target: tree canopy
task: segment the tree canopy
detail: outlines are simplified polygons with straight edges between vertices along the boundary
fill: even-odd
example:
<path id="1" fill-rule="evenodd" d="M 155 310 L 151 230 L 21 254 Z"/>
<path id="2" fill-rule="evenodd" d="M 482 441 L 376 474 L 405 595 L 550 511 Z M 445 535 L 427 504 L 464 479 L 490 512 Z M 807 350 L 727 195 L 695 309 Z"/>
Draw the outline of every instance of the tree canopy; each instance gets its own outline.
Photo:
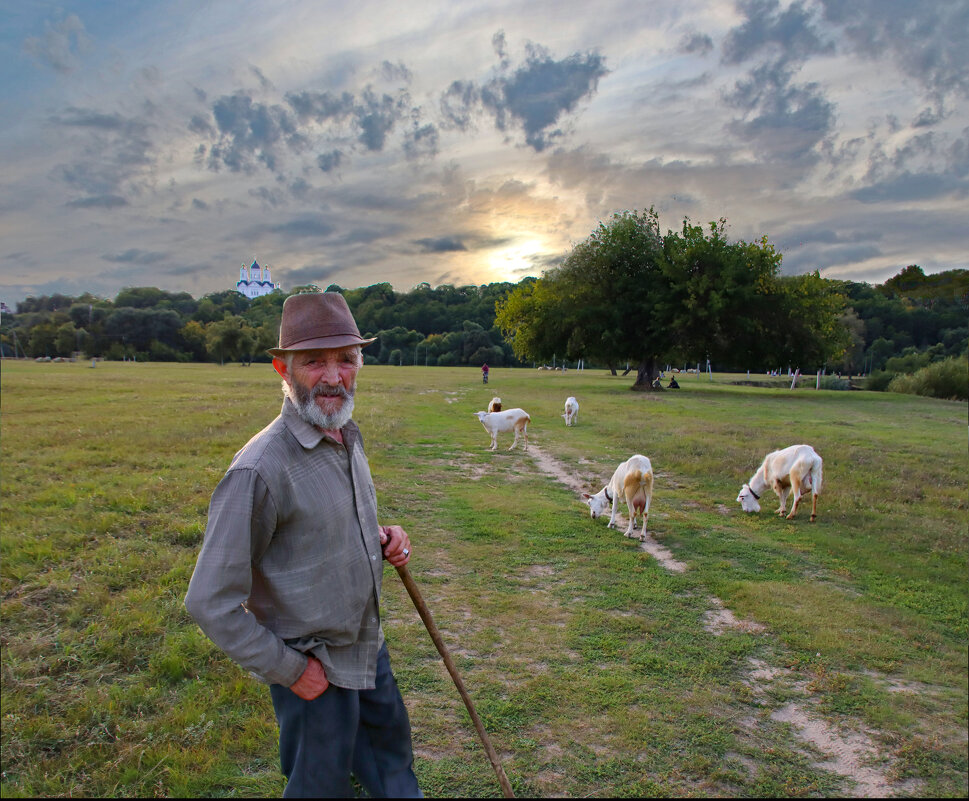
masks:
<path id="1" fill-rule="evenodd" d="M 658 214 L 653 210 L 618 213 L 575 246 L 562 265 L 533 282 L 519 284 L 498 307 L 496 320 L 520 359 L 547 360 L 555 354 L 596 360 L 611 367 L 628 360 L 637 364 L 636 389 L 649 389 L 663 360 L 714 360 L 724 366 L 743 367 L 788 361 L 805 366 L 839 355 L 848 343 L 847 330 L 838 322 L 844 298 L 817 274 L 787 278 L 779 276 L 781 256 L 765 237 L 755 242 L 727 241 L 725 219 L 710 223 L 707 231 L 685 219 L 681 231 L 660 233 Z"/>

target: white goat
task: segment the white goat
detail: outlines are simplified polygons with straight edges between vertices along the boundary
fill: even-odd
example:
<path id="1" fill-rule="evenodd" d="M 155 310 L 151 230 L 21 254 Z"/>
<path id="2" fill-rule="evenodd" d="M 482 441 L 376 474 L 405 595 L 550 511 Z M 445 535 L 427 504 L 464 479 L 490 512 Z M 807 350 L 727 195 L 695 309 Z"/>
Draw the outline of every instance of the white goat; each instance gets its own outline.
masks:
<path id="1" fill-rule="evenodd" d="M 761 508 L 758 502 L 762 494 L 770 487 L 780 499 L 777 515 L 785 516 L 788 495 L 793 490 L 794 501 L 790 513 L 786 515 L 789 520 L 795 516 L 801 497 L 810 491 L 812 497 L 812 511 L 809 522 L 815 522 L 817 515 L 817 499 L 822 489 L 823 467 L 822 459 L 811 446 L 803 444 L 791 446 L 768 454 L 759 468 L 741 490 L 737 498 L 745 512 L 759 512 Z"/>
<path id="2" fill-rule="evenodd" d="M 489 413 L 501 411 L 502 407 L 501 400 L 500 398 L 496 396 L 489 402 L 488 411 Z"/>
<path id="3" fill-rule="evenodd" d="M 491 446 L 489 450 L 497 450 L 497 435 L 501 432 L 514 431 L 515 436 L 512 445 L 509 450 L 514 449 L 522 435 L 524 441 L 523 451 L 527 451 L 527 426 L 530 421 L 530 416 L 523 410 L 518 408 L 496 412 L 486 412 L 480 411 L 474 413 L 491 436 Z"/>
<path id="4" fill-rule="evenodd" d="M 572 426 L 577 419 L 577 415 L 579 408 L 578 402 L 574 396 L 569 396 L 565 402 L 565 411 L 563 417 L 567 426 Z"/>
<path id="5" fill-rule="evenodd" d="M 630 520 L 624 536 L 634 538 L 636 517 L 641 514 L 643 519 L 641 541 L 645 541 L 648 515 L 652 494 L 654 477 L 650 461 L 646 456 L 636 454 L 619 465 L 608 484 L 595 495 L 582 494 L 590 508 L 591 516 L 594 520 L 603 514 L 610 502 L 612 506 L 611 515 L 608 527 L 615 528 L 615 524 L 620 494 L 624 495 Z"/>

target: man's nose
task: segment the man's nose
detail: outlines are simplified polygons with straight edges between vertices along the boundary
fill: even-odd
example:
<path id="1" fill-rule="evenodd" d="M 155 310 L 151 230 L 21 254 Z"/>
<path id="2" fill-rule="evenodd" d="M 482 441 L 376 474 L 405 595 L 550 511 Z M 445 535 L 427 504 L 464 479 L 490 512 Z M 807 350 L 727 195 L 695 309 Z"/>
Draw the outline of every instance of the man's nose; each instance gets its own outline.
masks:
<path id="1" fill-rule="evenodd" d="M 341 383 L 340 372 L 338 363 L 333 361 L 324 362 L 319 381 L 331 386 L 336 386 Z"/>

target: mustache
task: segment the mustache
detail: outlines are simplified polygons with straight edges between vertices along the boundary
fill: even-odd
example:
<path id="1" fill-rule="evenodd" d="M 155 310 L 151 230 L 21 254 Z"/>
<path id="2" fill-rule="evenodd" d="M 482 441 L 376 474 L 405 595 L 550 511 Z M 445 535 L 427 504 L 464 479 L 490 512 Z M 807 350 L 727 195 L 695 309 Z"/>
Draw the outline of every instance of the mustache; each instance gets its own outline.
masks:
<path id="1" fill-rule="evenodd" d="M 341 385 L 334 386 L 324 385 L 318 385 L 311 390 L 310 399 L 320 396 L 329 397 L 339 397 L 345 399 L 353 398 L 353 393 L 349 391 Z"/>

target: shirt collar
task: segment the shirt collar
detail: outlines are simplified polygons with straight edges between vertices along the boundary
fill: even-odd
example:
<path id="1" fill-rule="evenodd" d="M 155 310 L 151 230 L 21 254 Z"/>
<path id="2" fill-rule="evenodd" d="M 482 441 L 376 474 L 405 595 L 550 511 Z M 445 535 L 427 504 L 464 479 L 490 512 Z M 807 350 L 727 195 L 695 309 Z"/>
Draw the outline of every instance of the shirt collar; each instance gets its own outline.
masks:
<path id="1" fill-rule="evenodd" d="M 303 420 L 298 414 L 295 407 L 288 397 L 284 399 L 280 414 L 285 424 L 303 448 L 309 450 L 318 446 L 321 441 L 325 440 L 336 443 L 334 439 L 317 428 Z M 341 430 L 343 434 L 344 442 L 349 452 L 359 429 L 351 419 Z"/>

